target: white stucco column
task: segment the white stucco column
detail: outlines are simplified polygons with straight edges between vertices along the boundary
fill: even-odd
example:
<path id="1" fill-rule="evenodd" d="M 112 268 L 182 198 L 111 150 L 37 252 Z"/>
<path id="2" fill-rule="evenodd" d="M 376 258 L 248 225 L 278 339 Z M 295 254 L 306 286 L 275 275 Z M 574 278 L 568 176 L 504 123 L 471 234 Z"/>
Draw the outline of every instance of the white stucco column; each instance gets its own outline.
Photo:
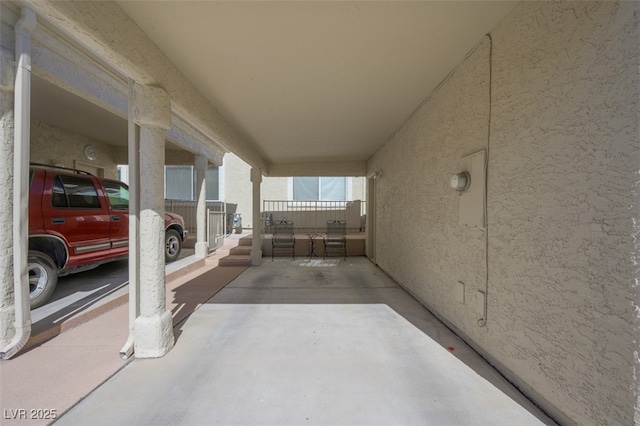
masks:
<path id="1" fill-rule="evenodd" d="M 195 254 L 196 258 L 205 258 L 208 254 L 208 245 L 206 231 L 206 174 L 208 163 L 207 157 L 203 155 L 195 155 L 195 162 L 196 174 L 198 193 L 196 213 L 197 239 L 195 247 Z"/>
<path id="2" fill-rule="evenodd" d="M 261 169 L 253 167 L 251 170 L 251 181 L 253 185 L 253 204 L 252 219 L 253 223 L 251 261 L 252 266 L 259 266 L 262 262 L 262 231 L 260 215 L 261 211 L 260 200 L 261 202 L 261 191 L 262 173 Z"/>
<path id="3" fill-rule="evenodd" d="M 164 356 L 173 346 L 174 340 L 172 325 L 172 315 L 166 308 L 165 271 L 164 248 L 165 244 L 164 221 L 164 172 L 165 132 L 171 125 L 171 100 L 167 93 L 160 87 L 135 85 L 133 95 L 134 119 L 140 128 L 140 248 L 144 253 L 140 258 L 140 315 L 136 320 L 134 326 L 134 350 L 136 358 L 151 358 Z"/>
<path id="4" fill-rule="evenodd" d="M 13 185 L 14 163 L 13 146 L 14 136 L 14 95 L 13 90 L 15 71 L 13 64 L 13 56 L 2 50 L 0 61 L 0 223 L 5 225 L 0 227 L 0 239 L 4 248 L 0 252 L 0 349 L 9 344 L 15 332 L 15 317 L 13 267 L 13 214 Z"/>

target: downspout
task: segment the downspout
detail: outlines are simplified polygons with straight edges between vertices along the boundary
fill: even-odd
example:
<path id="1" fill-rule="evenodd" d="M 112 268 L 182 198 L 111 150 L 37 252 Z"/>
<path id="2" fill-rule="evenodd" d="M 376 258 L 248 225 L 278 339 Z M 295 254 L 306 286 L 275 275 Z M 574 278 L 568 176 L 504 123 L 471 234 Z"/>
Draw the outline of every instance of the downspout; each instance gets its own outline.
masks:
<path id="1" fill-rule="evenodd" d="M 31 317 L 28 272 L 28 220 L 28 216 L 30 127 L 31 69 L 31 32 L 36 28 L 36 15 L 34 11 L 28 8 L 23 8 L 21 18 L 15 26 L 16 39 L 15 46 L 15 54 L 17 65 L 15 80 L 14 101 L 14 158 L 13 233 L 15 323 L 15 334 L 11 342 L 0 351 L 0 359 L 9 359 L 24 347 L 31 334 Z"/>
<path id="2" fill-rule="evenodd" d="M 477 323 L 479 327 L 485 327 L 487 323 L 488 308 L 489 286 L 489 232 L 488 209 L 489 174 L 489 162 L 490 154 L 492 107 L 492 94 L 493 80 L 492 76 L 493 58 L 493 42 L 491 34 L 488 32 L 489 48 L 489 110 L 487 128 L 487 143 L 485 163 L 485 196 L 484 205 L 485 227 L 485 277 L 484 300 L 484 313 L 483 318 L 479 319 Z"/>
<path id="3" fill-rule="evenodd" d="M 139 161 L 140 145 L 139 130 L 137 125 L 134 121 L 134 107 L 133 103 L 134 91 L 134 81 L 129 79 L 128 108 L 128 148 L 129 170 L 129 291 L 129 333 L 128 338 L 120 351 L 120 355 L 122 359 L 127 359 L 133 355 L 134 349 L 134 323 L 140 312 L 139 303 L 139 219 L 139 172 Z"/>

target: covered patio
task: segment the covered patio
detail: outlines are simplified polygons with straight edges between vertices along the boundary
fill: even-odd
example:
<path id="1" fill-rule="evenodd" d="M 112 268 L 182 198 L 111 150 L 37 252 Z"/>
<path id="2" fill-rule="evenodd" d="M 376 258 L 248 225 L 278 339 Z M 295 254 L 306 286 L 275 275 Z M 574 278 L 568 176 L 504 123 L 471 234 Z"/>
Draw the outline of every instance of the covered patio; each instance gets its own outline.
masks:
<path id="1" fill-rule="evenodd" d="M 1 3 L 0 30 L 0 238 L 6 245 L 0 253 L 0 355 L 3 371 L 17 368 L 36 352 L 21 352 L 32 331 L 28 292 L 30 148 L 41 135 L 50 164 L 69 159 L 99 169 L 92 135 L 83 135 L 72 154 L 63 142 L 80 134 L 74 126 L 97 123 L 124 133 L 119 138 L 130 172 L 129 239 L 129 310 L 120 316 L 120 335 L 109 356 L 135 356 L 136 361 L 77 408 L 67 419 L 104 421 L 108 400 L 113 423 L 130 416 L 139 422 L 184 423 L 219 414 L 218 422 L 239 421 L 345 423 L 499 423 L 504 412 L 509 424 L 527 423 L 528 412 L 520 419 L 498 396 L 456 361 L 463 340 L 559 424 L 629 425 L 640 420 L 639 312 L 640 158 L 638 107 L 640 100 L 640 2 L 621 1 L 574 1 L 174 2 L 8 0 Z M 167 295 L 162 232 L 164 165 L 173 155 L 168 142 L 186 150 L 195 175 L 190 193 L 198 194 L 196 255 L 204 261 L 210 247 L 205 235 L 207 171 L 230 153 L 247 164 L 241 173 L 224 175 L 247 186 L 245 226 L 260 229 L 262 199 L 279 199 L 262 179 L 364 177 L 366 261 L 352 267 L 349 258 L 293 264 L 263 261 L 263 234 L 255 231 L 247 249 L 254 279 L 236 282 L 176 329 Z M 418 319 L 429 310 L 462 340 L 438 345 L 443 330 Z M 104 345 L 93 330 L 60 352 Z M 46 123 L 34 105 L 46 106 L 74 123 Z M 155 409 L 151 419 L 137 412 L 133 395 Z M 413 305 L 406 313 L 393 302 L 401 291 Z M 77 366 L 70 361 L 58 375 L 66 379 Z M 382 284 L 378 280 L 387 275 L 404 290 Z M 42 377 L 31 385 L 40 393 Z M 72 93 L 73 104 L 60 102 Z M 109 126 L 115 116 L 121 126 Z"/>

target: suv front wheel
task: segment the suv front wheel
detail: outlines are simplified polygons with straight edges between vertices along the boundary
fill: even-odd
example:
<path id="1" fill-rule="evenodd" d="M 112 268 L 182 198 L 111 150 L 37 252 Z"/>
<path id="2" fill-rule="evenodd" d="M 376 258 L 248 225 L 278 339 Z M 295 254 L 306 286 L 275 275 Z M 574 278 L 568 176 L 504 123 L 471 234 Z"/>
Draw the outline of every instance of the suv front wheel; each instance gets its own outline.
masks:
<path id="1" fill-rule="evenodd" d="M 165 234 L 165 262 L 172 262 L 178 259 L 181 251 L 182 240 L 180 235 L 177 231 L 173 229 L 168 229 Z"/>
<path id="2" fill-rule="evenodd" d="M 57 284 L 58 278 L 57 270 L 49 256 L 37 251 L 29 251 L 28 256 L 29 289 L 30 291 L 30 305 L 32 310 L 43 305 L 47 299 L 51 296 L 55 289 Z"/>

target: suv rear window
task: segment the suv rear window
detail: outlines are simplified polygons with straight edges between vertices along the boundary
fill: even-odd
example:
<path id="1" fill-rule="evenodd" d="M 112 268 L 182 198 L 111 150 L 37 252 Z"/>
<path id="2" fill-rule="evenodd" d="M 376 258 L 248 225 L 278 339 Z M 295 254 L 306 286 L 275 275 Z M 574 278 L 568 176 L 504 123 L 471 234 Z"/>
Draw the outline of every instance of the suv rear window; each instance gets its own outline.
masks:
<path id="1" fill-rule="evenodd" d="M 52 203 L 53 207 L 62 208 L 71 208 L 98 209 L 101 207 L 97 192 L 91 180 L 83 177 L 57 175 L 54 180 L 52 191 Z"/>
<path id="2" fill-rule="evenodd" d="M 102 181 L 104 187 L 108 196 L 109 202 L 112 209 L 117 210 L 127 210 L 129 205 L 129 196 L 128 189 L 126 185 L 119 182 L 109 181 Z"/>

